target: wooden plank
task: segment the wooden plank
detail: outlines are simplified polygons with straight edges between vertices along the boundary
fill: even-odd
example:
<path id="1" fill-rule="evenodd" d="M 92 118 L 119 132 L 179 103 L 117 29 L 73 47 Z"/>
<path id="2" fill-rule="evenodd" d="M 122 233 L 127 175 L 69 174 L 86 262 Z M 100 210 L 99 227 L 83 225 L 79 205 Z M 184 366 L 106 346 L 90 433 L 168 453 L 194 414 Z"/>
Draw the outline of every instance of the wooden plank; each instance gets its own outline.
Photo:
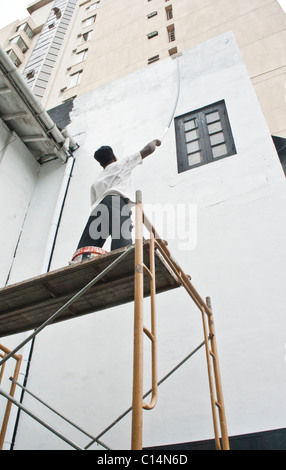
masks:
<path id="1" fill-rule="evenodd" d="M 0 289 L 0 337 L 6 336 L 30 330 L 37 328 L 114 261 L 127 249 L 123 248 L 81 263 L 65 267 L 37 277 Z M 58 322 L 121 305 L 134 300 L 134 251 L 130 251 L 130 253 L 102 279 L 72 304 L 69 308 L 64 310 L 56 321 Z M 180 283 L 170 268 L 158 253 L 156 253 L 156 288 L 159 293 L 178 287 Z M 145 241 L 144 246 L 144 263 L 149 267 L 149 241 Z M 144 294 L 146 298 L 150 294 L 149 277 L 145 278 Z"/>

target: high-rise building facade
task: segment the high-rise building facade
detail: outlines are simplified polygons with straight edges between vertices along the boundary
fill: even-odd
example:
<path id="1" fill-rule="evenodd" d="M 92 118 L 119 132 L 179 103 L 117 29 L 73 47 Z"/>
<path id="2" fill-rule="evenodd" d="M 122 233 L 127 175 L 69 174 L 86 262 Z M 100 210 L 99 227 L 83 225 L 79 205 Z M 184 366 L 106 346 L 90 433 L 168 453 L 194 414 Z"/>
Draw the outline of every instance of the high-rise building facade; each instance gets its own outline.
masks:
<path id="1" fill-rule="evenodd" d="M 271 135 L 286 137 L 285 122 L 285 51 L 283 46 L 286 32 L 286 24 L 285 15 L 277 1 L 230 2 L 226 0 L 212 1 L 204 3 L 186 0 L 173 1 L 151 0 L 115 2 L 111 0 L 64 1 L 40 0 L 33 3 L 27 8 L 29 15 L 26 19 L 14 23 L 0 31 L 0 41 L 46 109 L 50 109 L 69 99 L 73 98 L 172 55 L 195 46 L 226 31 L 233 31 L 239 46 L 253 84 L 270 128 Z"/>
<path id="2" fill-rule="evenodd" d="M 41 308 L 51 300 L 62 302 L 61 290 L 49 285 L 46 273 L 56 270 L 67 270 L 90 213 L 90 187 L 102 170 L 92 156 L 100 145 L 110 145 L 119 159 L 142 149 L 147 142 L 155 138 L 162 139 L 162 145 L 132 173 L 133 189 L 142 191 L 144 209 L 174 256 L 202 295 L 211 297 L 215 321 L 228 430 L 231 448 L 285 448 L 285 388 L 282 379 L 285 375 L 285 294 L 286 180 L 282 166 L 286 133 L 285 87 L 286 67 L 285 42 L 286 16 L 276 0 L 77 0 L 38 0 L 29 5 L 27 18 L 15 21 L 0 32 L 0 119 L 0 192 L 1 244 L 0 283 L 4 287 L 41 275 Z M 99 436 L 104 445 L 93 443 L 91 449 L 130 449 L 131 417 L 127 411 L 132 403 L 133 352 L 133 303 L 112 307 L 112 302 L 103 310 L 80 316 L 75 305 L 69 311 L 70 320 L 50 325 L 22 349 L 21 383 L 89 434 L 81 435 L 18 388 L 15 398 L 84 449 L 91 436 Z M 203 340 L 200 313 L 179 288 L 157 295 L 158 379 L 169 377 L 160 384 L 155 410 L 144 410 L 143 447 L 176 450 L 214 447 L 205 354 L 197 347 Z M 68 449 L 68 444 L 42 428 L 23 412 L 13 408 L 4 442 L 4 449 Z M 151 381 L 150 342 L 144 344 L 144 391 L 149 390 Z M 39 127 L 39 115 L 45 115 L 44 108 L 60 129 L 56 143 L 51 137 L 52 122 L 44 132 Z M 27 338 L 27 331 L 7 336 L 3 330 L 0 343 L 10 350 Z M 0 302 L 0 329 L 12 310 Z M 27 97 L 41 104 L 31 117 Z M 144 300 L 144 321 L 148 329 L 149 299 Z M 29 306 L 20 305 L 21 320 L 27 321 Z M 77 151 L 69 152 L 69 135 L 77 142 Z M 114 285 L 114 297 L 125 280 L 116 278 Z M 92 295 L 104 295 L 104 279 Z M 72 285 L 70 295 L 77 293 L 77 286 Z M 111 251 L 108 240 L 104 249 Z M 280 144 L 280 160 L 276 150 Z"/>

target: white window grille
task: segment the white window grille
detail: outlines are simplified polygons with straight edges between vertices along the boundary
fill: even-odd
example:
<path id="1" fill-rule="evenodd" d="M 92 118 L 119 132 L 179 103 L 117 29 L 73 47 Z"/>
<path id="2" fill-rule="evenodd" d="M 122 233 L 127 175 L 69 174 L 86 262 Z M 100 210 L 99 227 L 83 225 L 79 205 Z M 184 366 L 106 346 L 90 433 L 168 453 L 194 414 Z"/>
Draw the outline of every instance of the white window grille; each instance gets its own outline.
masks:
<path id="1" fill-rule="evenodd" d="M 172 27 L 168 28 L 168 34 L 169 42 L 172 42 L 176 40 L 175 33 L 175 29 L 173 25 Z"/>
<path id="2" fill-rule="evenodd" d="M 172 6 L 168 6 L 170 7 L 166 7 L 166 12 L 167 20 L 169 20 L 173 19 L 173 11 Z"/>

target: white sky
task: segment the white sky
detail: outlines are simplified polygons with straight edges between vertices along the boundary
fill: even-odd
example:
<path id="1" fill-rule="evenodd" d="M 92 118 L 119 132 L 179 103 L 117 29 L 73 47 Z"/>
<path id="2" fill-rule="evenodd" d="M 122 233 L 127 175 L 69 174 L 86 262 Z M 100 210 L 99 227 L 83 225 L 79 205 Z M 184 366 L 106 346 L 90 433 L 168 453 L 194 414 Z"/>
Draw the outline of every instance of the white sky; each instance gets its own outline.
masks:
<path id="1" fill-rule="evenodd" d="M 26 9 L 28 5 L 32 4 L 34 0 L 2 0 L 3 3 L 5 1 L 5 7 L 1 8 L 0 23 L 0 28 L 1 28 L 14 21 L 18 19 L 21 20 L 29 15 Z M 286 0 L 278 0 L 278 1 L 286 13 Z"/>
<path id="2" fill-rule="evenodd" d="M 34 2 L 31 0 L 2 0 L 2 4 L 5 2 L 5 8 L 3 4 L 1 9 L 0 20 L 0 29 L 18 19 L 21 20 L 30 15 L 27 11 L 27 6 Z"/>

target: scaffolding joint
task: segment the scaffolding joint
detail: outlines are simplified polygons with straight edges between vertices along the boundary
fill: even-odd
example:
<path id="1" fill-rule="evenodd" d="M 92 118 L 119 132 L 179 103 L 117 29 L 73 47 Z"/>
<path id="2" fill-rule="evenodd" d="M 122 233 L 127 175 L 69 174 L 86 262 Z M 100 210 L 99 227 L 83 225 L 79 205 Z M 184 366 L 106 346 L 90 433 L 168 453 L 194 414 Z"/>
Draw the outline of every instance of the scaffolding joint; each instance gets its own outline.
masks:
<path id="1" fill-rule="evenodd" d="M 143 266 L 139 264 L 137 266 L 136 264 L 135 271 L 136 272 L 142 274 L 143 274 Z"/>

